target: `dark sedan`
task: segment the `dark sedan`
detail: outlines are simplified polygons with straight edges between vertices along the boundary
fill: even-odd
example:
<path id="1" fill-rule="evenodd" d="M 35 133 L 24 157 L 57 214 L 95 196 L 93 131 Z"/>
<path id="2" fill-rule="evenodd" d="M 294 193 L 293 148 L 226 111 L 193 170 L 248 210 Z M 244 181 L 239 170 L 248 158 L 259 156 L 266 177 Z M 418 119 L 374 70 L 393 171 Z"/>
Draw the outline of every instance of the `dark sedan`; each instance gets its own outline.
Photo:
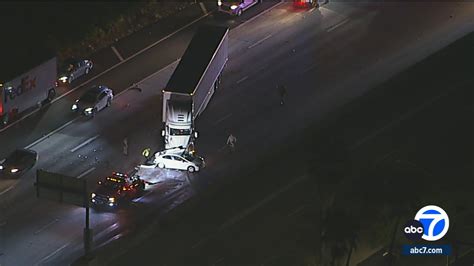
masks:
<path id="1" fill-rule="evenodd" d="M 38 155 L 36 151 L 25 149 L 17 149 L 12 153 L 5 159 L 0 162 L 0 176 L 8 178 L 17 178 L 21 176 L 35 165 L 38 159 Z"/>

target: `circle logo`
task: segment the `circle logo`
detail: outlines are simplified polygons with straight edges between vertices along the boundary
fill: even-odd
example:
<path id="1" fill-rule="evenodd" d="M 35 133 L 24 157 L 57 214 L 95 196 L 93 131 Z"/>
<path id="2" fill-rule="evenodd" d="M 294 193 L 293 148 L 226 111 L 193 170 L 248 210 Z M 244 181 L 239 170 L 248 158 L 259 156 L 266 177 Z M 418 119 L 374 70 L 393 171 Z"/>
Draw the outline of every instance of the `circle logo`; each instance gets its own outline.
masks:
<path id="1" fill-rule="evenodd" d="M 424 228 L 422 223 L 417 220 L 412 220 L 405 224 L 405 225 L 403 229 L 406 237 L 411 240 L 417 240 L 422 239 L 423 234 L 424 232 Z"/>
<path id="2" fill-rule="evenodd" d="M 423 225 L 423 229 L 422 239 L 429 241 L 436 241 L 440 239 L 445 236 L 449 228 L 449 218 L 446 212 L 441 208 L 437 206 L 433 205 L 429 205 L 424 207 L 419 210 L 415 216 L 415 220 L 419 221 Z"/>

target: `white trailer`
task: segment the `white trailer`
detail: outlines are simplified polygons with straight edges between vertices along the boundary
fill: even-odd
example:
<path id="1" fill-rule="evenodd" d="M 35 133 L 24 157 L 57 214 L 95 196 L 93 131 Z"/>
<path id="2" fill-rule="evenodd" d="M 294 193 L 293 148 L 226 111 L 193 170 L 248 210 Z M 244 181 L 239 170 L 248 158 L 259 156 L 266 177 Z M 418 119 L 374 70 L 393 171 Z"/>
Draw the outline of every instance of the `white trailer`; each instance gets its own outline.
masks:
<path id="1" fill-rule="evenodd" d="M 55 97 L 56 93 L 55 89 L 57 77 L 57 59 L 54 57 L 22 74 L 15 77 L 14 78 L 8 77 L 1 81 L 0 82 L 0 111 L 1 125 L 5 125 L 9 122 L 11 118 L 28 109 L 39 106 L 46 101 L 50 101 Z M 0 73 L 1 75 L 5 73 Z"/>
<path id="2" fill-rule="evenodd" d="M 180 148 L 189 148 L 197 137 L 197 132 L 194 127 L 195 119 L 204 111 L 216 89 L 219 87 L 221 74 L 228 60 L 228 35 L 229 29 L 226 27 L 205 25 L 201 27 L 197 30 L 174 72 L 163 91 L 163 118 L 164 128 L 161 132 L 165 142 L 165 149 Z"/>

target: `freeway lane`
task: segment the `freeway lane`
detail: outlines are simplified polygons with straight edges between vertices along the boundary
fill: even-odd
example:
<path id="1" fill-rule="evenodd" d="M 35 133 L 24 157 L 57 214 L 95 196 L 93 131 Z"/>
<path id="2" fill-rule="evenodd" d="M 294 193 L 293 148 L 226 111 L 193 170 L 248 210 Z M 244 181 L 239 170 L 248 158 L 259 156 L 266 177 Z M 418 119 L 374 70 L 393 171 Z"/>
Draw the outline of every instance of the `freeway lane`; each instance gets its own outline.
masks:
<path id="1" fill-rule="evenodd" d="M 207 111 L 198 122 L 202 132 L 199 150 L 205 153 L 213 169 L 209 168 L 194 182 L 201 183 L 205 187 L 207 179 L 211 182 L 229 182 L 233 178 L 242 178 L 259 167 L 260 159 L 265 156 L 258 158 L 260 152 L 269 154 L 279 149 L 278 142 L 291 143 L 292 138 L 284 138 L 283 134 L 291 134 L 290 130 L 297 131 L 310 123 L 301 120 L 311 118 L 317 123 L 319 112 L 325 112 L 325 108 L 334 109 L 334 102 L 325 102 L 329 99 L 336 101 L 336 104 L 342 104 L 347 98 L 340 99 L 334 87 L 348 91 L 345 97 L 352 97 L 363 92 L 355 89 L 367 90 L 364 83 L 374 83 L 394 72 L 398 71 L 408 63 L 419 60 L 430 51 L 444 43 L 452 41 L 452 34 L 459 24 L 451 24 L 449 28 L 436 32 L 439 36 L 428 34 L 422 36 L 427 38 L 420 38 L 420 32 L 413 31 L 406 34 L 420 41 L 407 42 L 402 36 L 396 36 L 407 43 L 400 52 L 399 46 L 391 47 L 389 39 L 379 44 L 389 56 L 389 60 L 383 62 L 378 58 L 372 58 L 370 53 L 364 54 L 358 53 L 367 47 L 355 41 L 361 46 L 356 46 L 349 41 L 345 43 L 341 41 L 343 37 L 339 36 L 340 45 L 344 47 L 353 47 L 356 51 L 347 51 L 334 45 L 332 52 L 327 46 L 325 51 L 317 50 L 311 50 L 307 53 L 326 53 L 346 52 L 352 54 L 359 54 L 359 57 L 346 59 L 353 60 L 358 64 L 350 64 L 354 73 L 364 72 L 357 68 L 366 65 L 364 71 L 378 69 L 377 75 L 373 74 L 362 83 L 353 82 L 357 87 L 348 86 L 344 87 L 334 86 L 343 78 L 331 73 L 335 69 L 327 68 L 318 69 L 312 68 L 310 73 L 302 76 L 289 74 L 289 78 L 293 78 L 293 84 L 304 93 L 294 94 L 289 90 L 288 104 L 283 108 L 299 105 L 308 107 L 303 111 L 282 109 L 278 104 L 278 97 L 274 91 L 273 82 L 283 74 L 276 66 L 281 63 L 281 69 L 290 69 L 295 67 L 290 60 L 286 66 L 284 60 L 277 58 L 272 62 L 272 55 L 281 51 L 274 49 L 270 55 L 260 52 L 261 61 L 251 60 L 252 67 L 259 69 L 259 65 L 263 62 L 268 63 L 267 73 L 263 71 L 257 71 L 261 80 L 244 75 L 237 76 L 232 80 L 231 73 L 240 71 L 245 63 L 232 65 L 233 60 L 229 62 L 228 75 L 219 96 L 224 101 L 214 99 Z M 399 16 L 401 12 L 413 20 L 423 7 L 406 5 L 392 9 L 388 8 L 379 12 L 383 13 L 374 24 L 381 24 L 385 23 L 395 27 L 391 22 L 395 24 L 393 17 Z M 220 151 L 227 135 L 230 130 L 239 138 L 237 149 L 240 157 L 231 157 L 221 152 L 216 155 L 211 155 L 212 151 Z M 324 87 L 319 91 L 314 91 L 314 97 L 308 97 L 311 93 L 309 89 L 314 88 L 307 85 L 313 80 L 313 76 L 318 74 L 323 78 L 331 79 L 332 91 L 324 91 Z M 183 234 L 186 238 L 186 233 L 195 234 L 223 223 L 226 219 L 223 221 L 207 220 L 193 226 Z M 431 19 L 424 18 L 424 23 L 430 22 L 437 25 L 444 13 L 446 6 L 438 6 L 437 12 Z M 272 34 L 271 29 L 264 29 L 260 38 L 253 40 L 262 44 L 254 47 L 262 47 L 266 42 L 272 39 L 267 37 Z M 267 19 L 274 19 L 271 21 L 280 21 L 278 17 L 272 16 L 292 16 L 285 14 L 287 10 L 282 7 L 271 13 Z M 231 210 L 222 205 L 218 212 L 223 217 L 231 217 L 236 213 L 235 206 Z M 271 182 L 262 189 L 261 194 L 266 195 L 279 188 Z M 141 246 L 145 255 L 159 251 L 153 244 L 147 247 Z M 237 199 L 244 206 L 251 205 L 252 200 L 243 196 Z M 370 37 L 378 40 L 379 35 L 385 36 L 385 32 L 381 28 L 381 32 L 371 32 Z M 195 210 L 196 220 L 200 221 L 206 216 Z M 301 56 L 297 62 L 303 62 L 307 55 L 295 53 L 294 56 Z M 181 236 L 171 236 L 171 240 L 179 244 Z M 107 262 L 107 257 L 114 254 L 106 253 L 103 258 L 103 263 Z M 276 32 L 284 34 L 284 28 L 275 28 Z M 239 53 L 240 60 L 248 62 L 243 55 Z M 470 28 L 464 28 L 465 31 L 472 31 L 472 25 L 466 24 Z M 283 47 L 276 40 L 273 47 Z M 354 26 L 351 32 L 356 32 L 361 29 Z M 307 27 L 311 26 L 312 21 L 307 18 Z M 234 31 L 232 37 L 236 38 L 239 32 Z M 326 36 L 321 35 L 319 39 L 323 42 Z M 432 42 L 434 37 L 443 42 Z M 239 52 L 246 51 L 245 46 L 240 48 Z M 422 47 L 426 53 L 420 53 L 419 48 Z M 161 233 L 157 232 L 156 238 L 161 238 Z M 282 52 L 283 55 L 291 55 L 292 49 L 286 54 Z M 307 32 L 305 28 L 301 26 L 300 31 Z M 357 25 L 364 29 L 366 25 L 361 24 Z M 253 181 L 248 181 L 248 186 L 252 186 Z M 349 22 L 343 26 L 352 26 Z M 383 54 L 379 49 L 375 53 Z M 400 61 L 400 55 L 406 56 Z M 323 75 L 329 73 L 334 76 Z M 220 110 L 232 110 L 225 112 Z M 273 111 L 277 114 L 269 114 Z M 241 195 L 247 195 L 243 191 Z M 166 240 L 163 245 L 167 246 Z M 447 35 L 446 39 L 441 38 Z M 329 92 L 334 93 L 328 96 Z M 171 226 L 170 231 L 174 232 Z M 303 84 L 307 86 L 297 86 Z M 209 145 L 213 145 L 209 150 Z M 259 41 L 267 39 L 263 42 Z"/>
<path id="2" fill-rule="evenodd" d="M 100 73 L 96 77 L 79 85 L 83 85 L 74 89 L 78 90 L 49 106 L 46 107 L 11 127 L 0 132 L 0 158 L 2 158 L 15 149 L 19 147 L 23 147 L 33 142 L 52 131 L 56 129 L 73 119 L 74 115 L 69 111 L 72 104 L 80 95 L 83 90 L 95 84 L 103 84 L 112 88 L 116 94 L 130 86 L 173 62 L 181 56 L 189 41 L 195 29 L 200 25 L 208 23 L 215 23 L 232 27 L 239 25 L 253 16 L 278 3 L 276 2 L 267 2 L 237 18 L 220 15 L 210 15 L 184 27 L 168 36 L 160 42 L 146 50 L 142 50 L 141 53 L 130 54 L 129 47 L 121 47 L 119 43 L 116 45 L 120 51 L 126 50 L 123 56 L 126 56 L 127 61 L 112 69 L 100 69 L 108 72 L 104 74 Z M 123 43 L 130 45 L 135 48 L 141 44 L 146 47 L 148 39 L 138 40 L 133 40 L 133 35 Z M 61 93 L 66 92 L 61 88 Z M 137 37 L 141 36 L 140 32 Z"/>
<path id="3" fill-rule="evenodd" d="M 401 13 L 414 15 L 421 10 L 414 7 L 409 14 L 407 7 L 377 11 L 341 4 L 310 13 L 296 12 L 288 5 L 283 5 L 253 21 L 251 28 L 241 27 L 231 32 L 231 53 L 222 91 L 217 92 L 208 109 L 198 121 L 202 133 L 198 148 L 208 160 L 208 168 L 200 174 L 191 178 L 191 184 L 198 192 L 205 188 L 209 182 L 226 182 L 234 176 L 230 173 L 245 174 L 246 166 L 252 165 L 274 149 L 278 149 L 278 142 L 288 141 L 287 137 L 322 118 L 324 113 L 365 91 L 368 87 L 360 85 L 356 88 L 338 86 L 342 80 L 374 66 L 378 61 L 380 53 L 389 57 L 404 51 L 412 64 L 418 57 L 416 44 L 432 43 L 432 38 L 440 39 L 453 29 L 471 30 L 459 26 L 467 25 L 463 19 L 472 10 L 468 6 L 459 9 L 459 18 L 442 31 L 434 32 L 432 36 L 426 35 L 418 42 L 417 37 L 439 21 L 444 6 L 435 7 L 432 15 L 424 18 L 427 22 L 398 37 L 411 45 L 399 47 L 386 39 L 374 53 L 368 53 L 366 42 L 373 40 L 364 35 L 355 35 L 367 31 L 367 25 L 383 23 L 398 26 L 392 19 Z M 139 153 L 143 147 L 151 146 L 155 149 L 159 148 L 159 92 L 154 89 L 165 82 L 172 70 L 172 65 L 153 82 L 149 80 L 140 85 L 147 91 L 142 95 L 132 89 L 118 98 L 112 109 L 104 111 L 93 121 L 78 121 L 33 148 L 39 149 L 41 158 L 38 167 L 78 176 L 95 166 L 93 171 L 83 177 L 92 182 L 114 169 L 127 170 L 136 161 L 140 160 Z M 58 260 L 68 263 L 74 256 L 63 255 L 65 250 L 78 250 L 83 219 L 80 209 L 69 207 L 59 207 L 53 203 L 41 202 L 33 198 L 32 174 L 20 180 L 16 188 L 1 197 L 7 223 L 2 228 L 4 256 L 0 257 L 5 264 L 26 265 L 43 260 L 53 263 Z M 145 212 L 158 212 L 151 206 L 160 204 L 161 198 L 166 192 L 151 193 L 156 197 L 144 205 L 149 208 L 131 208 L 110 216 L 98 214 L 93 225 L 100 231 L 120 221 L 125 227 L 140 223 L 144 219 L 156 220 Z M 230 129 L 239 138 L 237 152 L 233 159 L 221 150 Z M 280 108 L 274 87 L 275 81 L 287 84 L 289 91 L 288 104 Z M 28 239 L 39 229 L 41 234 L 33 244 L 34 250 L 30 256 L 20 256 L 21 252 L 28 248 Z M 127 159 L 121 153 L 121 141 L 124 136 L 130 137 L 130 155 Z M 382 29 L 370 31 L 370 37 L 383 40 L 386 35 Z M 96 139 L 82 148 L 75 150 L 83 142 L 98 135 Z M 377 67 L 392 68 L 394 61 L 389 61 Z M 300 67 L 306 67 L 310 70 L 302 76 Z M 328 63 L 320 67 L 312 65 L 319 61 Z M 62 216 L 67 217 L 67 226 L 61 224 Z M 73 243 L 74 248 L 64 247 L 65 243 Z M 276 189 L 275 185 L 269 184 L 267 190 Z M 438 49 L 444 43 L 433 43 Z M 350 92 L 340 99 L 341 92 Z M 313 31 L 315 23 L 321 28 Z M 295 110 L 296 105 L 306 109 Z M 253 69 L 264 69 L 258 72 L 249 70 Z M 380 75 L 369 81 L 384 77 Z M 193 196 L 191 192 L 182 197 Z M 348 22 L 338 24 L 348 18 Z"/>

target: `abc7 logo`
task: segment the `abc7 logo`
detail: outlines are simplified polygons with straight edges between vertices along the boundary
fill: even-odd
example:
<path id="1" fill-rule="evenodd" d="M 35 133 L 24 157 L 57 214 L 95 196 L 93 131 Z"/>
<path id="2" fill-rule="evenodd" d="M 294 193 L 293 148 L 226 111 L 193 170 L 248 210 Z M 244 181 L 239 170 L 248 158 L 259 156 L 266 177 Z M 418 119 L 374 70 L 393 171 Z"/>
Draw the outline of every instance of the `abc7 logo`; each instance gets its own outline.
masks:
<path id="1" fill-rule="evenodd" d="M 405 225 L 403 229 L 405 235 L 408 239 L 413 240 L 421 240 L 424 232 L 423 224 L 420 222 L 416 220 L 412 220 L 405 224 Z"/>

